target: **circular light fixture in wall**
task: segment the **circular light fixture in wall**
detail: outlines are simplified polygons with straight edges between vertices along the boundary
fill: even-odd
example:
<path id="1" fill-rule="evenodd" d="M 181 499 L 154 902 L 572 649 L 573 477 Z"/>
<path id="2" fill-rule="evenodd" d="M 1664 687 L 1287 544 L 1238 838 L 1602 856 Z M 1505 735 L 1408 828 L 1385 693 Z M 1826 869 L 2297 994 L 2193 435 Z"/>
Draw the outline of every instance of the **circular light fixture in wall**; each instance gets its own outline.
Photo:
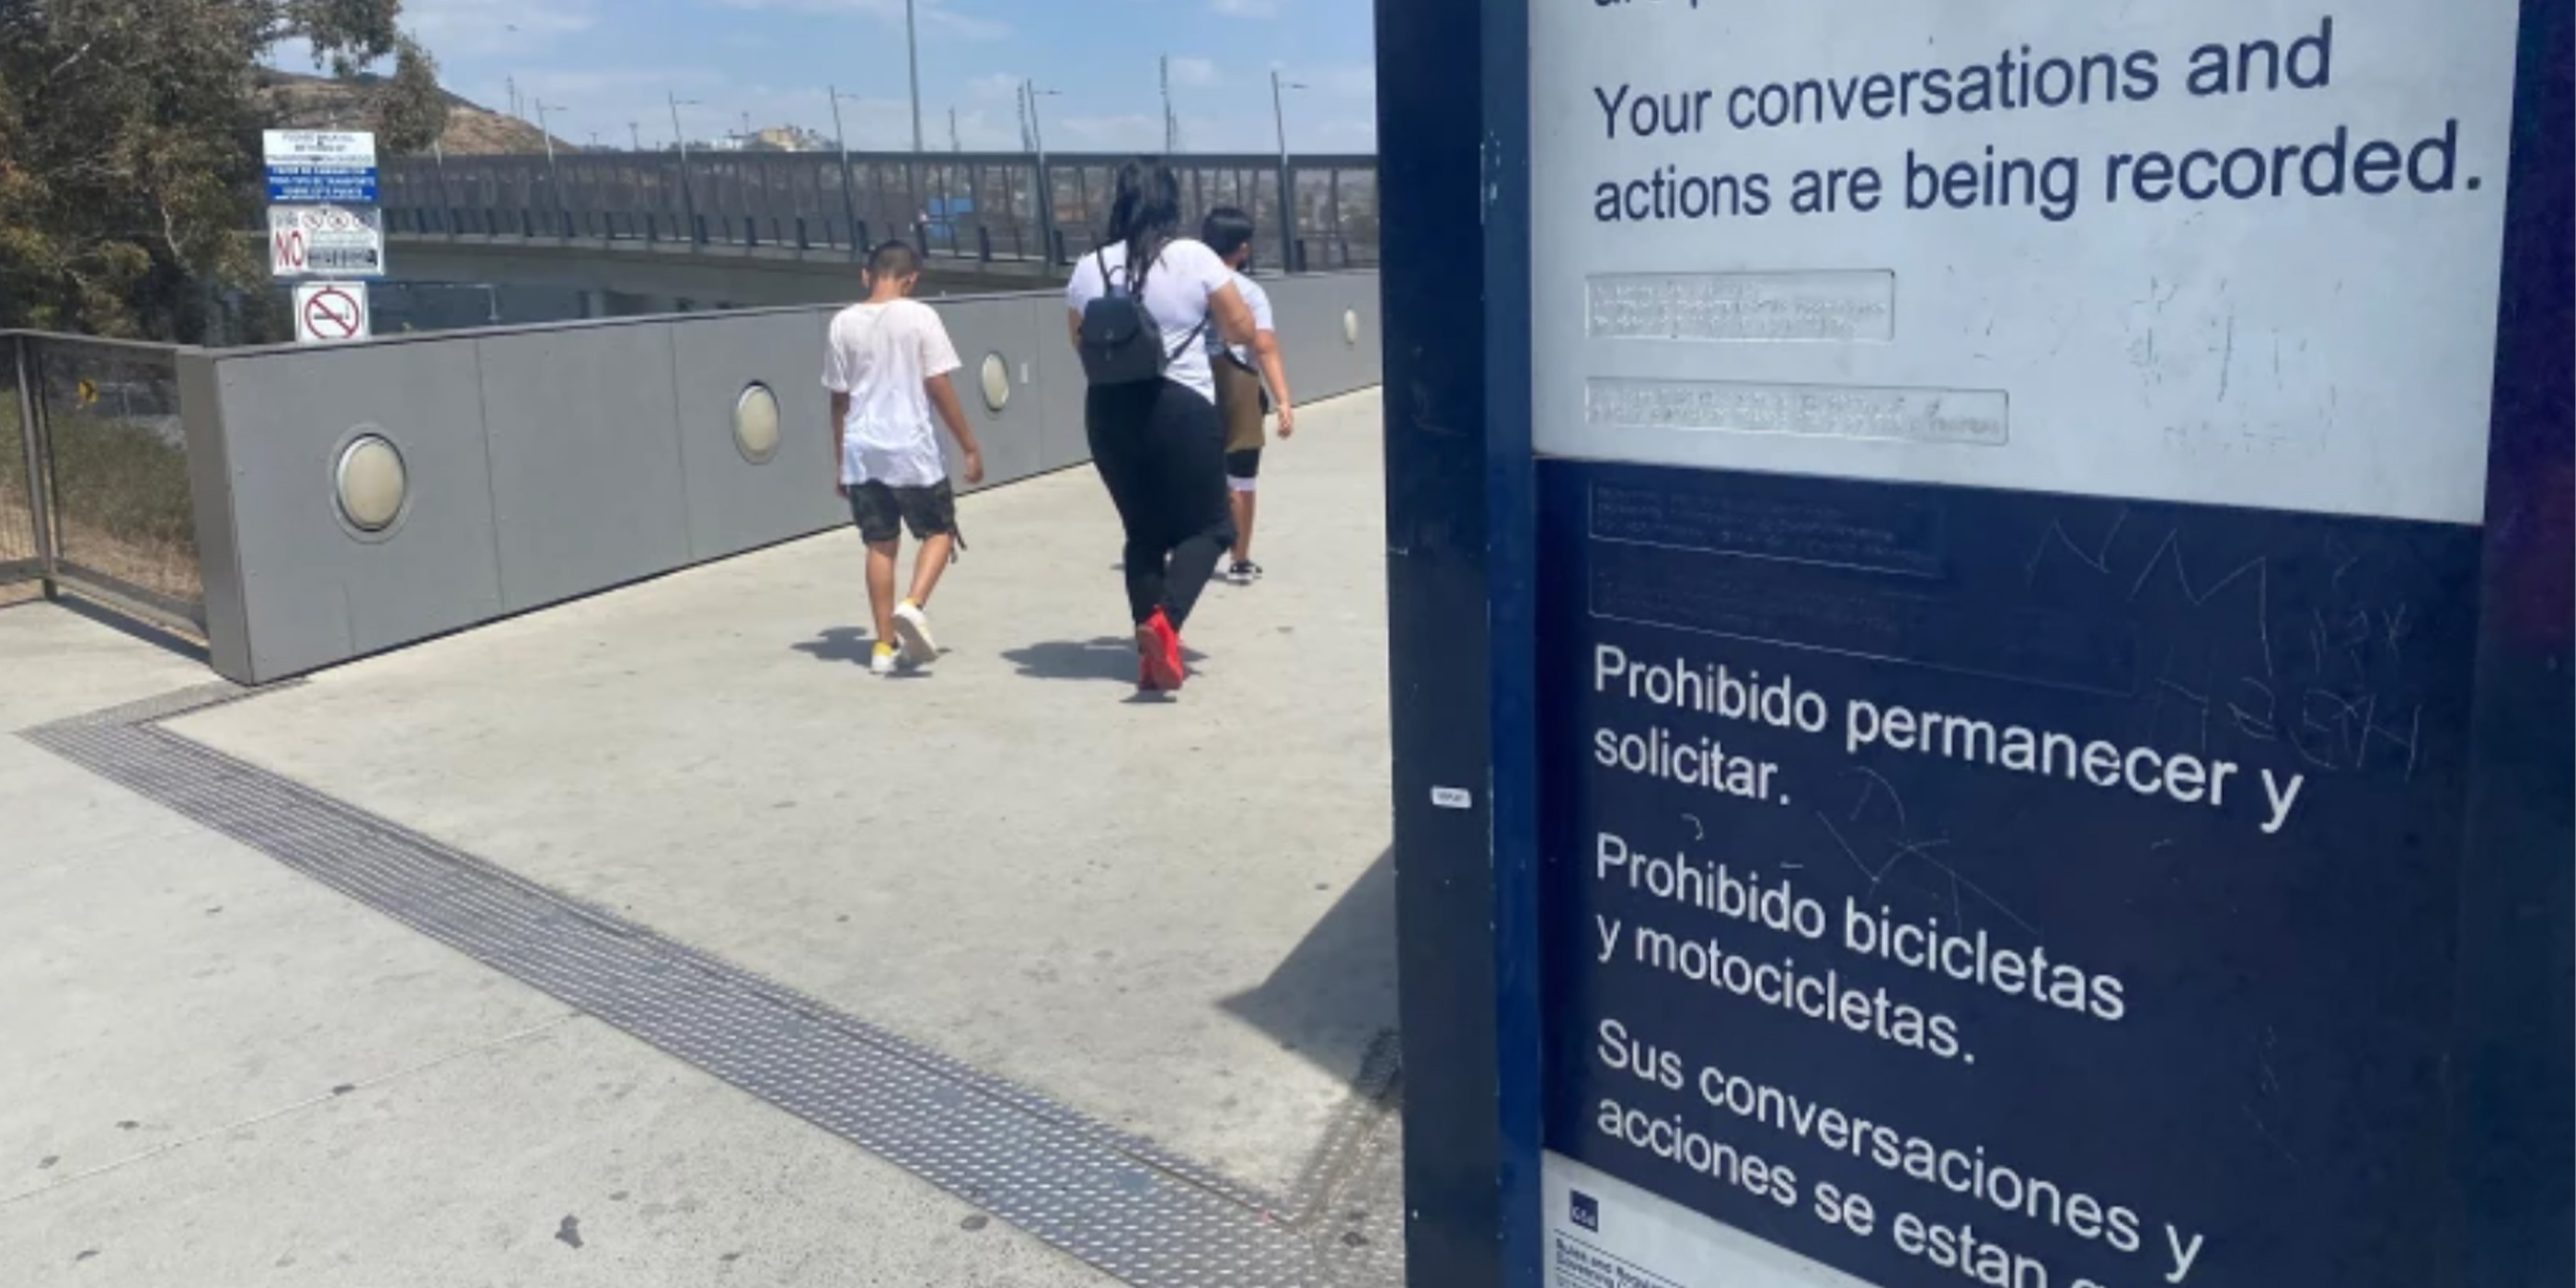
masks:
<path id="1" fill-rule="evenodd" d="M 994 352 L 987 355 L 980 365 L 981 392 L 989 411 L 998 414 L 1004 410 L 1011 397 L 1010 368 L 1002 354 Z"/>
<path id="2" fill-rule="evenodd" d="M 780 414 L 775 396 L 766 384 L 755 381 L 745 386 L 738 396 L 733 416 L 733 433 L 738 451 L 749 462 L 756 465 L 768 463 L 777 453 L 780 443 Z"/>
<path id="3" fill-rule="evenodd" d="M 348 525 L 362 535 L 382 534 L 392 527 L 402 516 L 408 497 L 407 467 L 401 452 L 388 438 L 371 430 L 363 430 L 344 443 L 334 464 L 335 501 L 339 514 Z"/>
<path id="4" fill-rule="evenodd" d="M 1361 322 L 1356 310 L 1346 310 L 1343 319 L 1343 332 L 1347 345 L 1356 347 L 1360 338 Z"/>

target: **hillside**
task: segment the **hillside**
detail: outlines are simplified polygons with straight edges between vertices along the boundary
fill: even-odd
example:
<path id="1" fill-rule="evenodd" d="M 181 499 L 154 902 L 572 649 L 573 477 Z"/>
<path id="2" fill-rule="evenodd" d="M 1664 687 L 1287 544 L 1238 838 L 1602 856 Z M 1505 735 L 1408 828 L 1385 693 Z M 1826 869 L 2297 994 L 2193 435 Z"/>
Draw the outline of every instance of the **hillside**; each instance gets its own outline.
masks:
<path id="1" fill-rule="evenodd" d="M 257 71 L 255 92 L 277 128 L 367 128 L 370 117 L 366 96 L 373 84 L 372 77 L 346 82 L 263 67 Z M 441 143 L 450 156 L 542 153 L 545 139 L 533 125 L 448 93 L 449 122 Z M 556 151 L 580 151 L 575 146 L 557 137 Z"/>

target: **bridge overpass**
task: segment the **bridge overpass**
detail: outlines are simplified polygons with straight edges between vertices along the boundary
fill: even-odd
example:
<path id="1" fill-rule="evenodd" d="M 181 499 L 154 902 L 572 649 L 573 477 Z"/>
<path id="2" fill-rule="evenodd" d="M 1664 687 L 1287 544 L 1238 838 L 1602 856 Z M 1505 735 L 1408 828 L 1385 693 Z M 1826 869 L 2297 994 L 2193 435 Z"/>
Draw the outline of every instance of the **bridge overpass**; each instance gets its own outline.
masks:
<path id="1" fill-rule="evenodd" d="M 927 251 L 926 291 L 953 294 L 1028 289 L 1053 282 L 1105 226 L 1120 156 L 1103 154 L 697 153 L 624 153 L 405 159 L 385 166 L 382 187 L 395 280 L 564 288 L 582 293 L 589 316 L 828 302 L 849 297 L 851 265 L 873 243 L 901 235 Z M 1376 158 L 1359 154 L 1292 158 L 1225 154 L 1176 157 L 1189 220 L 1220 204 L 1243 207 L 1263 225 L 1260 263 L 1297 270 L 1368 268 L 1378 263 Z"/>

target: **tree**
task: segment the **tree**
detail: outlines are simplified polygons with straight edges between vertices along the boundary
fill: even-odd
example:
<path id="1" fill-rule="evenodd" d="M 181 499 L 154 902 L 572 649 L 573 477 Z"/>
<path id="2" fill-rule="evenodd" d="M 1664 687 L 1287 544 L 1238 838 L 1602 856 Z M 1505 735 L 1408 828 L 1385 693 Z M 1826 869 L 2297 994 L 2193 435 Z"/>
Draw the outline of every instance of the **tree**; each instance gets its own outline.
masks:
<path id="1" fill-rule="evenodd" d="M 396 41 L 394 74 L 373 96 L 372 113 L 380 147 L 398 153 L 422 151 L 445 134 L 449 113 L 449 100 L 437 81 L 437 65 L 428 51 L 407 35 Z"/>
<path id="2" fill-rule="evenodd" d="M 308 42 L 317 60 L 345 78 L 391 54 L 397 67 L 374 96 L 381 148 L 415 150 L 442 128 L 446 109 L 429 56 L 397 29 L 399 0 L 0 0 L 0 324 L 179 340 L 202 336 L 218 288 L 258 284 L 263 272 L 250 231 L 256 214 L 260 115 L 251 90 L 260 54 L 290 37 Z"/>

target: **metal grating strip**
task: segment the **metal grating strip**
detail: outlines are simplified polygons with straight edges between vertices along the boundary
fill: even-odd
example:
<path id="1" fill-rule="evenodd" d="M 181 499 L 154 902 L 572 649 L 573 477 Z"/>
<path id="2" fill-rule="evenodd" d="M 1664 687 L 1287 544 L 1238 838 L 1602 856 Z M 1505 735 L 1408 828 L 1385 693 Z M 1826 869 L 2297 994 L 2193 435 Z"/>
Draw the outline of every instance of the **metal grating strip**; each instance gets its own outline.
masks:
<path id="1" fill-rule="evenodd" d="M 1035 1093 L 918 1046 L 810 998 L 379 817 L 157 727 L 156 721 L 248 695 L 228 685 L 204 687 L 42 727 L 22 736 L 507 974 L 911 1171 L 1092 1265 L 1140 1287 L 1391 1288 L 1401 1284 L 1401 1216 L 1389 1099 L 1396 1074 L 1393 1041 L 1381 1041 L 1357 1092 L 1299 1183 L 1299 1202 L 1285 1205 Z"/>

